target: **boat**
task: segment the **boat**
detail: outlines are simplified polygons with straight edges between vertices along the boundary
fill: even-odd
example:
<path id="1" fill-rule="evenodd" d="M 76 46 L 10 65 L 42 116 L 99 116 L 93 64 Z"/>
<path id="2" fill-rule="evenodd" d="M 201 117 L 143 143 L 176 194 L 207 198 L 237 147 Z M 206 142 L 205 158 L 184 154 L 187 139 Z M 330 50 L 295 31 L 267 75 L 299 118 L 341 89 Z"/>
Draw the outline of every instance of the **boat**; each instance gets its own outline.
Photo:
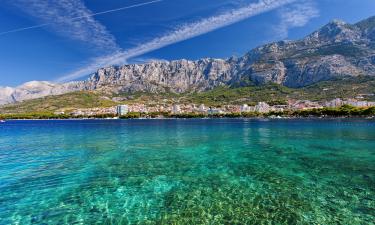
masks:
<path id="1" fill-rule="evenodd" d="M 0 123 L 5 123 L 7 121 L 3 120 L 0 120 Z"/>

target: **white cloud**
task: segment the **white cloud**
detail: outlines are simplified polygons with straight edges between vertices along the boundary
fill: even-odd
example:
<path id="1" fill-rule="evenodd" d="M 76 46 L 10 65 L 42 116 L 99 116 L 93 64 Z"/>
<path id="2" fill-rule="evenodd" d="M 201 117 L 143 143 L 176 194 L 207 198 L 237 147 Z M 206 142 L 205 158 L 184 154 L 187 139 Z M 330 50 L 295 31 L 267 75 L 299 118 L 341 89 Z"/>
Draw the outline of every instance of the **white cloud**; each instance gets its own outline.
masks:
<path id="1" fill-rule="evenodd" d="M 289 29 L 298 27 L 302 27 L 306 25 L 311 19 L 318 17 L 320 13 L 315 3 L 311 0 L 303 0 L 291 5 L 283 7 L 279 11 L 280 23 L 276 26 L 274 28 L 275 33 L 277 34 L 277 38 L 287 38 Z"/>
<path id="2" fill-rule="evenodd" d="M 83 42 L 84 42 L 97 49 L 101 50 L 116 51 L 120 49 L 117 45 L 115 39 L 104 26 L 93 18 L 93 13 L 84 5 L 83 1 L 79 0 L 9 0 L 8 3 L 14 5 L 31 16 L 36 18 L 43 24 L 27 28 L 22 28 L 14 31 L 29 29 L 48 26 L 52 28 L 57 33 L 65 37 Z"/>
<path id="3" fill-rule="evenodd" d="M 143 64 L 153 62 L 169 62 L 168 60 L 160 58 L 141 57 L 138 57 L 131 59 L 131 63 L 138 64 Z"/>
<path id="4" fill-rule="evenodd" d="M 126 63 L 127 60 L 164 47 L 169 45 L 189 39 L 212 31 L 235 23 L 251 17 L 280 7 L 298 1 L 296 0 L 260 0 L 259 2 L 250 4 L 243 7 L 225 12 L 221 14 L 203 19 L 196 22 L 182 25 L 177 27 L 172 31 L 163 35 L 164 36 L 157 37 L 148 42 L 139 45 L 133 48 L 123 51 L 117 52 L 114 54 L 94 59 L 92 63 L 78 70 L 64 76 L 63 76 L 56 81 L 63 82 L 76 79 L 85 76 L 99 68 L 102 67 L 115 64 Z"/>
<path id="5" fill-rule="evenodd" d="M 165 0 L 152 0 L 154 1 L 145 2 L 127 6 L 122 7 L 104 11 L 97 12 L 92 14 L 85 14 L 75 17 L 69 18 L 69 20 L 79 20 L 83 18 L 96 16 L 111 13 L 125 10 L 139 7 L 156 3 L 164 1 Z M 14 33 L 27 30 L 45 27 L 46 27 L 55 23 L 53 22 L 47 22 L 49 23 L 45 23 L 32 26 L 24 27 L 19 28 L 11 30 L 0 32 L 0 36 L 3 35 Z M 25 7 L 25 5 L 21 5 L 23 1 L 15 0 L 17 1 L 11 1 L 10 3 L 17 5 L 21 8 Z"/>

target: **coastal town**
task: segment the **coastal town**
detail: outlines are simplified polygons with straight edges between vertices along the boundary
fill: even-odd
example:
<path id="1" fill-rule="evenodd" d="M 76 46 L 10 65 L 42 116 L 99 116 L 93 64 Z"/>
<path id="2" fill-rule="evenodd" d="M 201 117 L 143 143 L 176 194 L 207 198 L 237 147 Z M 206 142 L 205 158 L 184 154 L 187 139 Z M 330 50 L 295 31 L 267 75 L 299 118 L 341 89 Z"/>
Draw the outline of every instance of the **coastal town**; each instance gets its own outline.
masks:
<path id="1" fill-rule="evenodd" d="M 56 115 L 68 114 L 74 117 L 86 117 L 102 115 L 111 115 L 124 116 L 130 113 L 168 113 L 173 115 L 194 113 L 199 114 L 213 115 L 220 114 L 243 113 L 255 113 L 264 114 L 274 112 L 295 111 L 316 109 L 329 108 L 338 108 L 342 106 L 347 105 L 354 107 L 362 108 L 375 107 L 375 102 L 361 100 L 359 99 L 349 99 L 345 100 L 338 98 L 321 103 L 307 100 L 290 100 L 284 105 L 270 105 L 265 102 L 259 102 L 255 105 L 249 105 L 245 104 L 241 105 L 226 105 L 219 107 L 209 107 L 202 104 L 199 105 L 195 104 L 156 104 L 152 105 L 142 104 L 125 104 L 104 108 L 88 108 L 76 109 L 70 112 L 60 111 L 55 112 Z"/>

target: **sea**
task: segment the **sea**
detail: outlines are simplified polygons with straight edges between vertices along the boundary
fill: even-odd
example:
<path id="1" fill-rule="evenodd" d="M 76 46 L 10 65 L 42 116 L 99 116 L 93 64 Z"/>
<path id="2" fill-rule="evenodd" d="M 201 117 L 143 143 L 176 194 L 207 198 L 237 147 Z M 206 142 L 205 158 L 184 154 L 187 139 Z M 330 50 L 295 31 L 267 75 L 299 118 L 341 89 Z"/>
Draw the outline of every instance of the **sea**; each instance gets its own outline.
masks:
<path id="1" fill-rule="evenodd" d="M 0 224 L 186 224 L 374 224 L 375 218 L 375 121 L 367 119 L 145 119 L 139 120 L 19 120 L 0 123 Z"/>

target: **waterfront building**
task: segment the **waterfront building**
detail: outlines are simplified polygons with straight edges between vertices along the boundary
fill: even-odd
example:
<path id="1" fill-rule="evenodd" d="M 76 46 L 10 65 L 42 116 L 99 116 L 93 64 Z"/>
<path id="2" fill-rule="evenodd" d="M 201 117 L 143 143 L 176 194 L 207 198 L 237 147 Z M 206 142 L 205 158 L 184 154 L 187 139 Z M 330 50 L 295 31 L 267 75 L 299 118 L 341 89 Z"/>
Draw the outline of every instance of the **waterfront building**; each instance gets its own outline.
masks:
<path id="1" fill-rule="evenodd" d="M 278 112 L 283 112 L 288 109 L 288 105 L 275 105 L 271 107 L 271 111 Z"/>
<path id="2" fill-rule="evenodd" d="M 319 103 L 310 101 L 308 100 L 299 100 L 297 101 L 293 104 L 291 106 L 292 109 L 302 110 L 313 109 L 322 108 L 322 107 Z"/>
<path id="3" fill-rule="evenodd" d="M 57 111 L 53 113 L 56 115 L 64 115 L 66 113 L 63 111 Z"/>
<path id="4" fill-rule="evenodd" d="M 116 109 L 117 115 L 122 116 L 128 114 L 129 110 L 129 109 L 128 105 L 118 105 Z"/>
<path id="5" fill-rule="evenodd" d="M 370 107 L 375 105 L 375 102 L 361 101 L 356 100 L 358 99 L 353 99 L 345 100 L 345 101 L 338 98 L 326 103 L 326 106 L 329 107 L 340 107 L 344 105 L 349 105 L 355 107 Z"/>
<path id="6" fill-rule="evenodd" d="M 174 114 L 178 114 L 181 113 L 181 109 L 179 105 L 173 105 L 172 109 L 172 113 Z"/>
<path id="7" fill-rule="evenodd" d="M 245 104 L 241 106 L 240 111 L 243 112 L 248 112 L 252 111 L 252 108 L 246 104 Z"/>
<path id="8" fill-rule="evenodd" d="M 257 112 L 262 113 L 266 113 L 270 112 L 271 108 L 267 103 L 263 102 L 259 102 L 255 107 L 254 110 Z"/>
<path id="9" fill-rule="evenodd" d="M 363 101 L 359 101 L 355 99 L 351 99 L 347 101 L 346 100 L 345 104 L 356 107 L 370 107 L 374 105 L 373 102 Z"/>
<path id="10" fill-rule="evenodd" d="M 225 112 L 223 110 L 215 108 L 209 108 L 207 112 L 207 113 L 212 115 L 213 114 L 222 114 Z"/>
<path id="11" fill-rule="evenodd" d="M 333 107 L 331 108 L 342 107 L 340 106 L 344 105 L 344 101 L 339 98 L 337 98 L 333 100 L 329 102 L 328 102 L 325 104 L 327 108 L 328 107 Z"/>
<path id="12" fill-rule="evenodd" d="M 241 113 L 241 106 L 239 105 L 226 105 L 225 107 L 224 105 L 224 108 L 221 109 L 226 113 Z"/>
<path id="13" fill-rule="evenodd" d="M 199 112 L 204 113 L 206 112 L 206 108 L 204 104 L 201 104 L 199 107 Z"/>
<path id="14" fill-rule="evenodd" d="M 367 101 L 360 101 L 352 100 L 348 100 L 347 102 L 347 106 L 348 105 L 356 107 L 367 107 L 368 105 Z"/>

